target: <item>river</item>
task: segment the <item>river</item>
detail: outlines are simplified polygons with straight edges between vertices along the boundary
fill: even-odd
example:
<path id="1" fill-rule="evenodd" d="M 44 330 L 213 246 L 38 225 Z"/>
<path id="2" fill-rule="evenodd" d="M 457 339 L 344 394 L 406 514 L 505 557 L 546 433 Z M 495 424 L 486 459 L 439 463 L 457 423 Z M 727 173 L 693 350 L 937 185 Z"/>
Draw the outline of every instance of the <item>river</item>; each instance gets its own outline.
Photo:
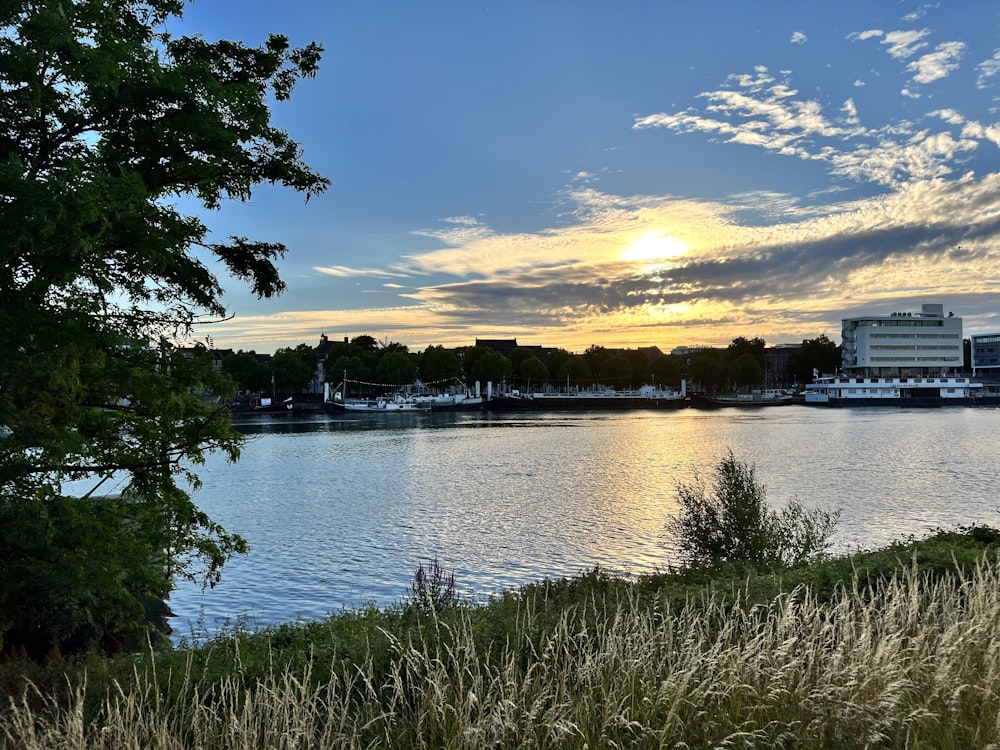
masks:
<path id="1" fill-rule="evenodd" d="M 711 477 L 714 466 L 727 450 L 754 466 L 772 504 L 796 498 L 805 506 L 843 511 L 834 541 L 837 552 L 876 547 L 900 538 L 973 523 L 1000 525 L 996 441 L 1000 410 L 989 408 L 902 409 L 898 408 L 835 409 L 789 406 L 763 409 L 678 410 L 493 416 L 481 413 L 262 417 L 241 424 L 249 439 L 238 465 L 213 454 L 197 472 L 204 482 L 194 499 L 212 518 L 250 541 L 251 554 L 229 561 L 215 590 L 182 583 L 170 599 L 176 638 L 201 638 L 238 625 L 256 627 L 370 605 L 383 606 L 402 600 L 418 564 L 436 558 L 455 575 L 460 594 L 480 597 L 533 580 L 571 575 L 598 565 L 626 575 L 661 569 L 672 561 L 664 521 L 676 508 L 676 483 Z"/>

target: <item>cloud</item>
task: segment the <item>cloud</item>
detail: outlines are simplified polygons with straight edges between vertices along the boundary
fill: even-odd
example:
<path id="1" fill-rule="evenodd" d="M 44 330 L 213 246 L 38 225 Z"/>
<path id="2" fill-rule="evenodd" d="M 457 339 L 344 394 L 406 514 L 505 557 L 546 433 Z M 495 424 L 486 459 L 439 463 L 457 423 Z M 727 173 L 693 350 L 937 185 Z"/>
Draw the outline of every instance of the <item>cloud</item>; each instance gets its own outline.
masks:
<path id="1" fill-rule="evenodd" d="M 367 268 L 353 268 L 346 266 L 338 266 L 316 266 L 312 269 L 318 273 L 330 276 L 339 277 L 368 277 L 372 276 L 382 278 L 407 278 L 408 274 L 404 272 L 394 271 L 389 269 L 373 267 Z"/>
<path id="2" fill-rule="evenodd" d="M 979 71 L 979 75 L 976 86 L 981 89 L 990 86 L 990 79 L 1000 71 L 1000 50 L 997 50 L 994 54 L 993 58 L 983 61 L 976 66 Z"/>
<path id="3" fill-rule="evenodd" d="M 531 233 L 484 232 L 455 247 L 415 254 L 407 261 L 424 270 L 423 283 L 397 290 L 399 303 L 366 309 L 301 312 L 237 319 L 213 326 L 213 336 L 234 346 L 261 347 L 301 340 L 300 330 L 325 331 L 332 336 L 368 333 L 420 348 L 433 344 L 470 345 L 476 336 L 500 336 L 580 351 L 592 344 L 639 346 L 654 342 L 666 347 L 694 342 L 725 344 L 735 335 L 764 335 L 770 342 L 794 341 L 824 333 L 836 337 L 839 318 L 864 298 L 866 310 L 880 305 L 895 309 L 900 299 L 943 299 L 962 315 L 964 298 L 984 309 L 1000 290 L 1000 176 L 992 174 L 980 179 L 968 174 L 957 179 L 913 181 L 885 195 L 806 207 L 797 197 L 775 192 L 747 193 L 712 202 L 643 195 L 625 196 L 602 193 L 590 186 L 570 191 L 579 223 Z M 625 262 L 621 251 L 637 233 L 656 227 L 686 241 L 691 252 L 661 261 Z M 452 277 L 457 267 L 474 268 L 487 243 L 512 248 L 534 248 L 534 260 L 519 252 L 481 276 Z M 748 213 L 772 217 L 770 222 L 749 224 L 738 218 Z M 443 273 L 452 280 L 437 281 Z"/>
<path id="4" fill-rule="evenodd" d="M 591 344 L 669 346 L 695 342 L 725 344 L 735 335 L 763 335 L 773 343 L 839 332 L 839 319 L 851 309 L 895 308 L 910 301 L 941 300 L 961 314 L 994 306 L 1000 292 L 1000 178 L 993 160 L 978 155 L 1000 145 L 1000 125 L 971 119 L 952 105 L 919 112 L 920 87 L 949 77 L 968 50 L 961 41 L 930 45 L 928 29 L 905 31 L 870 29 L 847 36 L 852 41 L 876 40 L 906 74 L 907 119 L 867 122 L 883 109 L 861 92 L 846 100 L 794 85 L 792 74 L 757 66 L 699 94 L 690 107 L 635 116 L 631 128 L 740 146 L 760 152 L 762 171 L 779 155 L 825 168 L 828 181 L 806 196 L 774 189 L 745 191 L 701 201 L 670 195 L 628 195 L 600 190 L 602 169 L 573 169 L 549 225 L 535 231 L 499 231 L 483 216 L 454 215 L 411 233 L 426 246 L 382 267 L 317 266 L 314 271 L 332 286 L 361 275 L 383 280 L 377 299 L 396 303 L 365 309 L 269 316 L 257 342 L 305 321 L 327 332 L 370 333 L 403 341 L 413 346 L 471 344 L 476 336 L 516 337 L 526 342 L 583 350 Z M 687 251 L 670 257 L 627 260 L 630 245 L 649 233 L 675 238 Z M 1000 51 L 977 66 L 980 88 L 1000 71 Z M 261 321 L 225 322 L 232 332 Z M 803 44 L 806 35 L 795 31 L 790 42 Z"/>
<path id="5" fill-rule="evenodd" d="M 930 33 L 927 28 L 920 30 L 905 30 L 888 32 L 882 37 L 881 44 L 888 45 L 887 53 L 896 60 L 908 59 L 921 49 L 926 47 L 927 43 L 923 41 Z M 860 36 L 859 38 L 863 39 L 868 37 Z"/>
<path id="6" fill-rule="evenodd" d="M 959 61 L 967 45 L 961 42 L 947 42 L 938 45 L 934 52 L 922 56 L 908 65 L 907 70 L 915 74 L 912 79 L 917 83 L 924 85 L 943 78 L 959 67 Z"/>
<path id="7" fill-rule="evenodd" d="M 800 98 L 797 91 L 786 82 L 777 80 L 763 67 L 757 67 L 753 73 L 729 76 L 727 88 L 703 93 L 698 96 L 708 101 L 704 114 L 691 110 L 679 113 L 659 113 L 635 118 L 633 129 L 661 127 L 680 133 L 700 132 L 722 137 L 725 142 L 754 146 L 784 155 L 807 159 L 824 158 L 817 144 L 820 140 L 849 138 L 861 134 L 856 119 L 849 110 L 845 112 L 846 117 L 831 120 L 822 114 L 822 105 L 817 100 Z"/>
<path id="8" fill-rule="evenodd" d="M 847 36 L 847 39 L 851 41 L 863 41 L 872 38 L 879 38 L 884 36 L 885 32 L 878 29 L 872 29 L 860 32 L 853 32 Z"/>
<path id="9" fill-rule="evenodd" d="M 478 231 L 450 248 L 414 254 L 406 261 L 422 271 L 427 281 L 400 291 L 404 305 L 332 314 L 347 333 L 388 332 L 414 345 L 471 343 L 473 335 L 519 336 L 533 342 L 557 344 L 580 350 L 593 343 L 625 345 L 672 339 L 677 344 L 696 340 L 723 343 L 734 335 L 733 324 L 757 320 L 768 327 L 768 337 L 795 339 L 824 332 L 835 336 L 836 329 L 819 328 L 825 310 L 835 322 L 854 299 L 890 299 L 908 295 L 951 299 L 1000 291 L 1000 176 L 992 174 L 980 179 L 968 174 L 950 181 L 938 178 L 911 181 L 884 195 L 808 207 L 793 196 L 771 192 L 734 195 L 723 201 L 705 202 L 659 196 L 624 196 L 602 193 L 590 186 L 571 189 L 565 200 L 575 201 L 576 224 L 530 233 L 498 233 L 477 222 Z M 623 261 L 622 251 L 634 236 L 654 228 L 684 241 L 691 249 L 686 255 L 659 260 Z M 956 140 L 926 136 L 914 142 L 931 151 L 955 149 Z M 474 275 L 484 254 L 494 258 L 487 271 Z M 771 221 L 748 223 L 739 218 L 750 213 Z"/>
<path id="10" fill-rule="evenodd" d="M 806 34 L 800 31 L 795 31 L 791 36 L 790 43 L 799 45 L 804 44 L 809 40 Z"/>

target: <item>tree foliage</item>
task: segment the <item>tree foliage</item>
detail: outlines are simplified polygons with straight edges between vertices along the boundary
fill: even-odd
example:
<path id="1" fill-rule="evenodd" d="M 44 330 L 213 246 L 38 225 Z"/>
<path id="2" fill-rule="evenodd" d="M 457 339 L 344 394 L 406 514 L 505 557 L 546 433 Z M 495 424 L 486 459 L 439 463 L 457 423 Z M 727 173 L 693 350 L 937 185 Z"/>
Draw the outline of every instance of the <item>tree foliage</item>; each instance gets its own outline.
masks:
<path id="1" fill-rule="evenodd" d="M 729 369 L 718 353 L 712 350 L 702 350 L 695 354 L 688 365 L 688 376 L 702 391 L 713 393 L 724 387 L 728 381 Z"/>
<path id="2" fill-rule="evenodd" d="M 689 484 L 680 483 L 677 488 L 680 512 L 669 519 L 667 527 L 691 567 L 703 567 L 725 564 L 747 565 L 756 569 L 770 569 L 802 563 L 826 552 L 841 511 L 807 510 L 796 500 L 789 501 L 784 508 L 774 509 L 767 504 L 765 487 L 757 481 L 754 467 L 739 460 L 729 450 L 715 468 L 711 489 L 699 478 Z"/>
<path id="3" fill-rule="evenodd" d="M 328 183 L 301 161 L 299 145 L 270 122 L 270 101 L 288 99 L 297 80 L 315 74 L 321 50 L 316 44 L 294 49 L 285 37 L 273 35 L 261 46 L 166 34 L 166 23 L 183 12 L 182 0 L 13 0 L 0 5 L 0 217 L 3 270 L 0 274 L 0 513 L 19 521 L 0 530 L 3 568 L 0 572 L 0 637 L 13 646 L 25 623 L 12 615 L 24 601 L 23 576 L 45 567 L 63 582 L 44 591 L 46 612 L 78 610 L 65 627 L 39 638 L 53 648 L 89 640 L 93 622 L 112 632 L 143 597 L 163 593 L 138 580 L 169 550 L 172 562 L 199 559 L 212 583 L 227 556 L 246 548 L 242 539 L 226 534 L 196 509 L 182 481 L 197 482 L 185 467 L 200 461 L 205 450 L 220 449 L 236 459 L 241 441 L 217 400 L 231 391 L 231 381 L 214 371 L 205 357 L 184 358 L 175 345 L 205 316 L 225 316 L 215 264 L 247 283 L 259 297 L 271 297 L 285 288 L 275 265 L 286 247 L 241 237 L 210 243 L 204 221 L 177 208 L 180 203 L 216 210 L 226 199 L 247 200 L 260 182 L 277 183 L 314 196 Z M 78 479 L 94 490 L 109 476 L 123 499 L 113 512 L 89 513 L 80 499 L 68 507 L 63 482 Z M 16 527 L 44 529 L 45 546 L 16 545 Z M 87 584 L 84 569 L 103 556 L 103 575 Z"/>
<path id="4" fill-rule="evenodd" d="M 223 358 L 221 365 L 223 372 L 231 377 L 239 391 L 246 391 L 261 392 L 270 388 L 270 373 L 267 367 L 259 361 L 255 351 L 246 352 L 241 350 Z"/>
<path id="5" fill-rule="evenodd" d="M 491 382 L 496 386 L 508 380 L 512 375 L 512 366 L 509 359 L 495 350 L 482 347 L 473 347 L 476 354 L 471 370 L 471 381 L 478 381 L 485 384 Z"/>
<path id="6" fill-rule="evenodd" d="M 791 354 L 790 367 L 793 375 L 798 383 L 812 383 L 814 371 L 823 374 L 830 374 L 835 372 L 841 367 L 841 351 L 839 346 L 834 343 L 825 335 L 821 335 L 815 339 L 806 340 Z"/>
<path id="7" fill-rule="evenodd" d="M 731 362 L 729 366 L 730 376 L 734 385 L 738 388 L 747 388 L 760 385 L 764 382 L 765 373 L 764 369 L 753 355 L 747 353 L 741 355 Z"/>
<path id="8" fill-rule="evenodd" d="M 402 351 L 389 351 L 382 355 L 378 361 L 375 372 L 375 379 L 382 384 L 397 385 L 401 386 L 413 383 L 416 379 L 417 367 L 414 357 Z"/>
<path id="9" fill-rule="evenodd" d="M 433 383 L 453 379 L 459 379 L 463 376 L 462 360 L 455 351 L 447 350 L 442 346 L 429 346 L 420 357 L 420 370 L 421 376 L 425 382 Z"/>
<path id="10" fill-rule="evenodd" d="M 314 348 L 306 344 L 300 344 L 293 348 L 279 348 L 271 359 L 271 372 L 274 378 L 275 387 L 279 393 L 298 393 L 305 392 L 316 375 L 319 357 Z"/>

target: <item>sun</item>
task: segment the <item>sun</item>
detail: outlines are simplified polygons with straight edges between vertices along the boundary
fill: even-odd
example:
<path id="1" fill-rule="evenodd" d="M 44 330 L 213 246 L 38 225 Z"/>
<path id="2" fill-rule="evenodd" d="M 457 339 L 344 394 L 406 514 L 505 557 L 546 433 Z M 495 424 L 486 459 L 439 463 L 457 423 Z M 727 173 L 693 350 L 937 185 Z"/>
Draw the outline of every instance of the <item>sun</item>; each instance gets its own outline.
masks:
<path id="1" fill-rule="evenodd" d="M 688 247 L 685 242 L 672 235 L 659 232 L 647 232 L 636 239 L 626 247 L 621 256 L 623 260 L 635 261 L 648 260 L 660 260 L 684 256 L 688 251 Z"/>

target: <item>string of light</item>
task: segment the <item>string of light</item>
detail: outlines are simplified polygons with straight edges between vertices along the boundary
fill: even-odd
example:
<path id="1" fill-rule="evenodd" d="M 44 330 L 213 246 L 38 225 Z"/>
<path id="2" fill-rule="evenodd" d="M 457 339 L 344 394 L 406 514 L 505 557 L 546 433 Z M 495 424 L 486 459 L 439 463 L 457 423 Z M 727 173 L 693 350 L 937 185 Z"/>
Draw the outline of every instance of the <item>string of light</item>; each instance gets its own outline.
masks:
<path id="1" fill-rule="evenodd" d="M 352 384 L 380 388 L 399 388 L 418 385 L 423 386 L 439 386 L 443 384 L 448 384 L 453 382 L 458 383 L 463 382 L 457 377 L 452 377 L 435 381 L 419 381 L 415 383 L 405 385 L 401 385 L 397 383 L 381 383 L 351 379 L 342 380 L 337 386 L 336 390 L 338 390 L 346 384 Z"/>

